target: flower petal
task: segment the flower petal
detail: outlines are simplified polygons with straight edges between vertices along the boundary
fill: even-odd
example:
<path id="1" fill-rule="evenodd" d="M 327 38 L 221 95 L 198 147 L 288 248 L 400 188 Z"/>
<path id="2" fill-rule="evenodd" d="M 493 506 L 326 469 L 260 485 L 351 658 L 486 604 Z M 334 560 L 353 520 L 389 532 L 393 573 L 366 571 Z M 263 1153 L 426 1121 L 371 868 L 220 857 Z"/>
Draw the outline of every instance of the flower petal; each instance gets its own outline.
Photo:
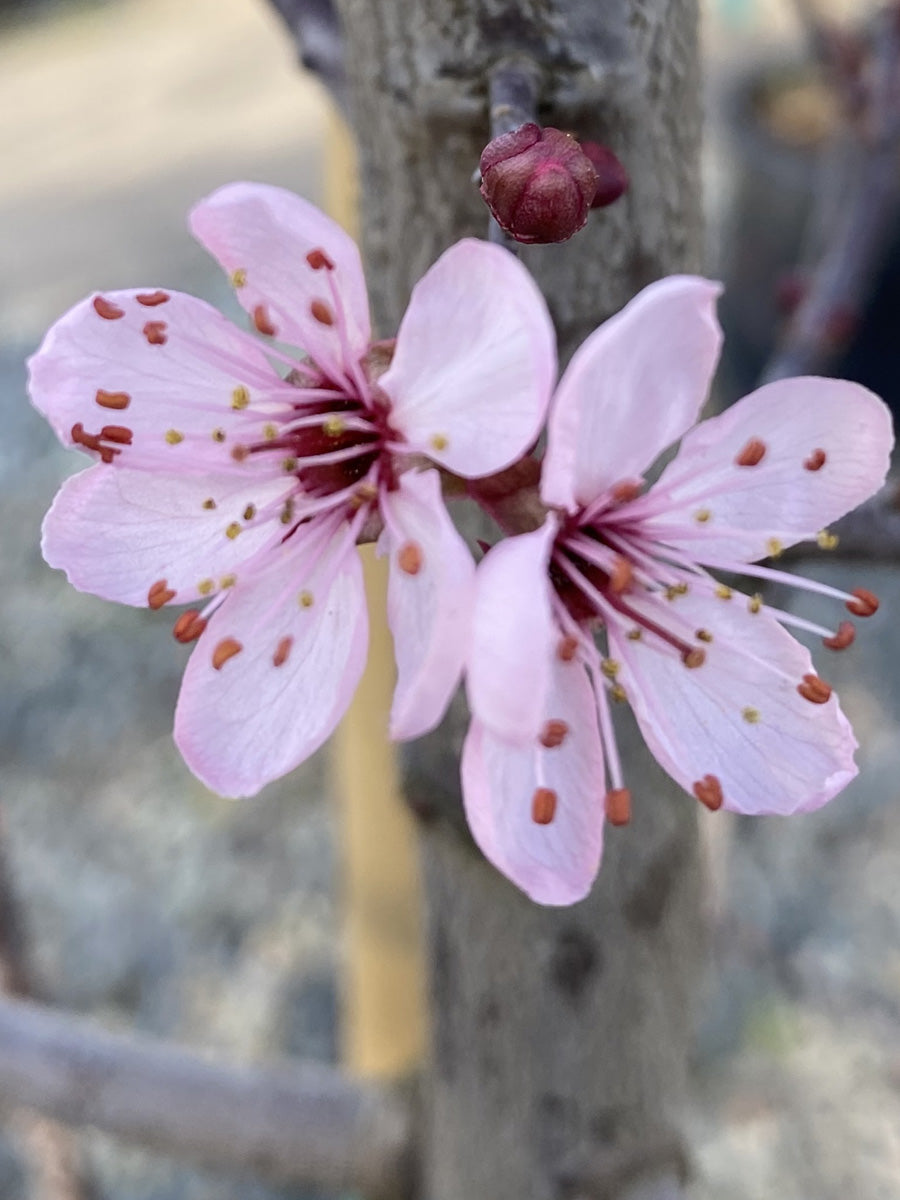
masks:
<path id="1" fill-rule="evenodd" d="M 267 783 L 287 773 L 312 754 L 330 735 L 349 704 L 365 663 L 368 634 L 366 604 L 359 558 L 354 549 L 334 565 L 326 554 L 302 583 L 297 583 L 296 552 L 286 550 L 277 566 L 237 587 L 211 619 L 188 662 L 175 715 L 175 739 L 190 769 L 209 787 L 223 796 L 241 797 L 254 794 Z M 230 638 L 242 649 L 216 669 L 213 664 L 214 651 Z M 314 597 L 307 608 L 297 601 L 301 586 Z"/>
<path id="2" fill-rule="evenodd" d="M 304 199 L 282 188 L 252 183 L 230 183 L 200 202 L 190 213 L 190 226 L 194 235 L 236 281 L 238 302 L 255 318 L 262 306 L 263 319 L 271 322 L 278 339 L 298 347 L 311 357 L 326 375 L 338 382 L 347 378 L 369 345 L 370 327 L 367 295 L 358 247 L 340 226 Z M 314 313 L 331 314 L 334 323 L 326 323 Z M 318 250 L 331 262 L 325 266 Z"/>
<path id="3" fill-rule="evenodd" d="M 417 284 L 400 327 L 392 364 L 378 382 L 392 400 L 392 423 L 412 447 L 456 473 L 471 479 L 498 471 L 519 458 L 539 436 L 556 373 L 555 336 L 543 296 L 525 267 L 503 248 L 467 238 L 447 250 Z"/>
<path id="4" fill-rule="evenodd" d="M 44 520 L 42 550 L 48 564 L 64 570 L 71 584 L 80 590 L 123 603 L 146 606 L 150 587 L 163 578 L 174 593 L 173 602 L 178 604 L 196 600 L 218 590 L 227 577 L 240 573 L 242 564 L 284 530 L 277 521 L 247 521 L 244 516 L 250 503 L 261 509 L 285 492 L 285 480 L 264 480 L 254 484 L 228 477 L 157 475 L 99 464 L 66 480 Z M 240 535 L 232 538 L 224 532 L 231 526 L 240 528 Z"/>
<path id="5" fill-rule="evenodd" d="M 641 477 L 646 468 L 694 423 L 705 400 L 716 367 L 722 338 L 714 308 L 721 286 L 699 277 L 673 276 L 647 286 L 623 310 L 592 333 L 575 354 L 558 387 L 551 410 L 541 493 L 545 503 L 571 511 L 588 504 L 617 482 Z"/>
<path id="6" fill-rule="evenodd" d="M 586 897 L 597 872 L 602 854 L 604 777 L 602 753 L 593 694 L 581 665 L 555 660 L 551 667 L 551 683 L 545 698 L 544 719 L 564 720 L 569 730 L 562 744 L 549 750 L 539 746 L 515 747 L 492 735 L 482 724 L 473 721 L 463 749 L 462 774 L 465 809 L 472 834 L 487 858 L 536 902 L 549 905 L 569 905 Z M 538 786 L 553 790 L 557 808 L 550 824 L 537 824 L 532 817 L 533 796 Z"/>
<path id="7" fill-rule="evenodd" d="M 538 531 L 502 540 L 489 551 L 477 570 L 471 650 L 467 668 L 467 695 L 473 716 L 496 736 L 515 744 L 531 744 L 543 725 L 550 671 L 560 633 L 552 616 L 548 564 L 556 528 L 556 520 L 550 517 Z"/>
<path id="8" fill-rule="evenodd" d="M 108 292 L 82 301 L 52 326 L 37 353 L 31 358 L 29 386 L 33 404 L 49 421 L 65 446 L 77 445 L 76 425 L 88 436 L 100 435 L 105 428 L 118 428 L 131 435 L 130 442 L 103 437 L 104 444 L 113 450 L 115 463 L 162 472 L 236 470 L 230 453 L 236 442 L 262 441 L 268 412 L 289 402 L 291 387 L 280 380 L 256 340 L 238 329 L 206 303 L 182 293 L 132 290 Z M 167 299 L 149 306 L 140 301 L 161 296 Z M 265 412 L 253 401 L 265 401 Z"/>
<path id="9" fill-rule="evenodd" d="M 893 438 L 890 410 L 878 397 L 854 382 L 802 376 L 767 384 L 719 415 L 701 423 L 684 438 L 679 453 L 635 510 L 665 503 L 665 510 L 645 523 L 646 531 L 688 551 L 699 559 L 753 561 L 772 553 L 768 543 L 774 537 L 785 546 L 809 538 L 872 495 L 882 485 L 888 468 Z M 755 465 L 741 466 L 737 461 L 749 444 L 759 442 L 765 453 Z"/>
<path id="10" fill-rule="evenodd" d="M 764 611 L 750 612 L 743 596 L 735 592 L 730 600 L 690 594 L 675 600 L 673 610 L 692 628 L 708 629 L 714 640 L 704 646 L 707 661 L 700 667 L 689 670 L 675 654 L 662 651 L 651 635 L 632 642 L 615 625 L 610 631 L 610 655 L 621 664 L 619 676 L 649 748 L 666 771 L 688 792 L 709 773 L 719 779 L 726 809 L 747 814 L 788 814 L 816 809 L 837 794 L 858 773 L 852 757 L 857 743 L 834 695 L 824 704 L 810 703 L 796 689 L 813 667 L 809 652 Z"/>
<path id="11" fill-rule="evenodd" d="M 460 680 L 469 645 L 475 585 L 475 566 L 471 553 L 449 517 L 441 495 L 440 475 L 435 470 L 419 473 L 411 470 L 400 477 L 398 490 L 383 494 L 381 506 L 386 525 L 383 544 L 390 556 L 388 600 L 388 617 L 393 636 L 398 675 L 390 721 L 390 737 L 401 740 L 421 736 L 438 725 Z"/>

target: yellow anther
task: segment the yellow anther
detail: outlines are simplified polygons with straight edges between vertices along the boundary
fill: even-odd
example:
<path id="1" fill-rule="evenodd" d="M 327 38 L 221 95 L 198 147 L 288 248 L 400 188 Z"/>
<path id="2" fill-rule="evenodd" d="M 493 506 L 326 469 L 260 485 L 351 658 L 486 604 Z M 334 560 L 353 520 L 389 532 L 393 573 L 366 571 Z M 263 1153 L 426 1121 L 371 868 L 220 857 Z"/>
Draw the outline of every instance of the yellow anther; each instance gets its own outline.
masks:
<path id="1" fill-rule="evenodd" d="M 297 468 L 297 459 L 293 457 L 289 457 L 282 460 L 282 466 L 284 471 L 290 473 L 294 472 Z"/>
<path id="2" fill-rule="evenodd" d="M 346 429 L 346 423 L 340 416 L 333 416 L 326 419 L 323 423 L 322 428 L 324 433 L 330 437 L 336 437 L 342 434 Z"/>
<path id="3" fill-rule="evenodd" d="M 745 722 L 752 724 L 760 723 L 760 714 L 759 710 L 750 706 L 742 708 L 742 716 Z"/>
<path id="4" fill-rule="evenodd" d="M 713 634 L 708 630 L 704 628 L 696 630 L 696 635 L 697 639 L 708 644 L 713 641 Z"/>
<path id="5" fill-rule="evenodd" d="M 748 603 L 748 609 L 750 613 L 756 614 L 761 610 L 763 603 L 762 595 L 759 592 L 749 598 Z"/>
<path id="6" fill-rule="evenodd" d="M 197 586 L 198 593 L 201 595 L 208 595 L 214 590 L 215 586 L 213 579 L 203 579 Z"/>
<path id="7" fill-rule="evenodd" d="M 238 537 L 242 529 L 241 525 L 237 521 L 229 523 L 225 530 L 226 535 L 229 539 L 233 540 Z"/>
<path id="8" fill-rule="evenodd" d="M 298 595 L 298 602 L 301 608 L 309 609 L 314 603 L 314 597 L 311 591 L 305 589 Z"/>
<path id="9" fill-rule="evenodd" d="M 277 426 L 273 423 L 269 422 L 263 426 L 263 433 L 264 439 L 270 441 L 275 440 L 278 436 L 279 431 Z"/>
<path id="10" fill-rule="evenodd" d="M 247 408 L 250 402 L 250 397 L 248 389 L 243 385 L 238 385 L 232 390 L 231 407 L 236 410 L 242 410 Z"/>
<path id="11" fill-rule="evenodd" d="M 642 638 L 642 631 L 640 627 L 636 627 L 629 630 L 626 635 L 629 640 L 638 641 Z"/>
<path id="12" fill-rule="evenodd" d="M 243 512 L 243 517 L 244 521 L 250 521 L 256 516 L 256 507 L 253 503 L 249 503 L 245 508 Z"/>
<path id="13" fill-rule="evenodd" d="M 205 510 L 213 510 L 217 508 L 216 502 L 213 498 L 209 497 L 203 501 L 202 506 Z"/>
<path id="14" fill-rule="evenodd" d="M 820 549 L 828 551 L 836 548 L 839 543 L 839 539 L 838 535 L 834 534 L 827 530 L 822 530 L 817 535 L 817 543 Z"/>
<path id="15" fill-rule="evenodd" d="M 624 703 L 627 699 L 627 695 L 623 686 L 619 683 L 615 683 L 610 690 L 610 695 L 614 702 L 619 703 Z"/>
<path id="16" fill-rule="evenodd" d="M 289 498 L 285 504 L 280 515 L 280 520 L 282 524 L 290 524 L 293 519 L 294 511 L 294 505 L 292 499 Z"/>
<path id="17" fill-rule="evenodd" d="M 220 589 L 227 589 L 233 587 L 237 581 L 237 577 L 234 573 L 224 575 L 220 582 Z"/>
<path id="18" fill-rule="evenodd" d="M 704 507 L 697 510 L 694 514 L 694 519 L 699 523 L 705 523 L 711 520 L 713 514 L 711 509 Z"/>
<path id="19" fill-rule="evenodd" d="M 432 448 L 437 451 L 443 451 L 448 447 L 449 441 L 446 435 L 441 433 L 436 433 L 430 437 L 429 441 Z"/>
<path id="20" fill-rule="evenodd" d="M 173 429 L 169 429 L 165 434 L 165 441 L 170 445 L 176 445 L 180 443 L 184 440 L 184 434 L 177 430 Z"/>
<path id="21" fill-rule="evenodd" d="M 784 547 L 782 542 L 777 538 L 773 537 L 768 539 L 766 546 L 768 556 L 772 558 L 778 558 L 783 552 Z"/>
<path id="22" fill-rule="evenodd" d="M 212 439 L 218 443 L 223 443 L 226 439 L 225 429 L 217 428 L 212 431 Z"/>
<path id="23" fill-rule="evenodd" d="M 245 286 L 247 281 L 247 271 L 243 268 L 236 268 L 230 272 L 230 281 L 233 287 L 237 288 L 241 288 Z"/>
<path id="24" fill-rule="evenodd" d="M 616 679 L 620 669 L 620 663 L 614 659 L 608 658 L 601 659 L 601 670 L 603 675 L 610 680 Z"/>
<path id="25" fill-rule="evenodd" d="M 730 600 L 733 594 L 732 589 L 726 585 L 721 584 L 716 587 L 715 593 L 718 598 L 725 600 Z"/>
<path id="26" fill-rule="evenodd" d="M 689 586 L 682 581 L 674 585 L 668 585 L 665 589 L 665 595 L 668 600 L 672 601 L 681 596 L 688 594 L 689 590 Z"/>

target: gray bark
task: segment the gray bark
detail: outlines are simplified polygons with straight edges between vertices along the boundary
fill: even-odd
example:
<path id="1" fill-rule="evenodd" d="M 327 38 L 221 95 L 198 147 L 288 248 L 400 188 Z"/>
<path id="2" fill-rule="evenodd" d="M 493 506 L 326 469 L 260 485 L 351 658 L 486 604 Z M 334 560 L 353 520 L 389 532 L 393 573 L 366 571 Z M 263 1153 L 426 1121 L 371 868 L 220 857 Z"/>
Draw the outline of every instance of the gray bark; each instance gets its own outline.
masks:
<path id="1" fill-rule="evenodd" d="M 691 802 L 650 765 L 628 720 L 623 722 L 627 773 L 637 809 L 631 827 L 610 831 L 600 879 L 588 901 L 565 911 L 536 908 L 482 861 L 465 837 L 460 816 L 456 765 L 466 717 L 457 708 L 438 735 L 419 744 L 407 775 L 410 798 L 423 814 L 422 843 L 428 914 L 433 1040 L 422 1189 L 428 1200 L 573 1200 L 591 1197 L 659 1199 L 678 1196 L 684 1165 L 677 1124 L 685 1093 L 691 1003 L 702 943 L 696 819 Z M 376 321 L 384 335 L 394 333 L 414 282 L 445 247 L 463 235 L 485 236 L 488 216 L 471 178 L 488 135 L 488 72 L 499 57 L 520 54 L 535 60 L 541 70 L 540 120 L 611 145 L 626 165 L 633 184 L 624 200 L 592 216 L 587 229 L 564 246 L 528 248 L 521 256 L 540 281 L 556 321 L 563 355 L 646 283 L 669 272 L 698 269 L 700 248 L 698 43 L 696 0 L 366 0 L 338 0 L 346 41 L 351 113 L 361 155 L 363 241 Z"/>

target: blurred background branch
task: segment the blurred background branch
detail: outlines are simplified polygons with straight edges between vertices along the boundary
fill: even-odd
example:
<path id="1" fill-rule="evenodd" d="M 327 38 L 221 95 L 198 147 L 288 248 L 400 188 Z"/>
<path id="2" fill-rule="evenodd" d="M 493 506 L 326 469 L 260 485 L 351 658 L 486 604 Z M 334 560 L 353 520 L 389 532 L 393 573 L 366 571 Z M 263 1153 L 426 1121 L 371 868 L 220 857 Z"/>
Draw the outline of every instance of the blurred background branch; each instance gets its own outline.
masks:
<path id="1" fill-rule="evenodd" d="M 345 50 L 339 17 L 331 0 L 270 0 L 271 4 L 284 20 L 297 46 L 301 64 L 320 79 L 342 111 L 346 106 Z"/>

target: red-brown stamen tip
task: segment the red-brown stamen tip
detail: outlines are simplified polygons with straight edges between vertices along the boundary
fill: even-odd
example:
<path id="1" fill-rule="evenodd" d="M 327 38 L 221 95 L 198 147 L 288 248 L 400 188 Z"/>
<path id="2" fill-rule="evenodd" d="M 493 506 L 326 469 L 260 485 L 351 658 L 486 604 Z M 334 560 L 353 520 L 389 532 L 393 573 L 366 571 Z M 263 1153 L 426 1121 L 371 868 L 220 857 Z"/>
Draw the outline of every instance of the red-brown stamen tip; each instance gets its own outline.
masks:
<path id="1" fill-rule="evenodd" d="M 820 448 L 816 448 L 804 462 L 804 468 L 808 471 L 815 472 L 821 469 L 825 464 L 827 460 L 826 452 Z"/>
<path id="2" fill-rule="evenodd" d="M 334 263 L 324 250 L 320 248 L 315 248 L 306 255 L 306 259 L 309 266 L 314 270 L 326 269 L 330 270 L 334 270 Z"/>
<path id="3" fill-rule="evenodd" d="M 551 789 L 544 787 L 538 787 L 533 794 L 531 813 L 533 822 L 540 825 L 549 825 L 555 817 L 557 806 L 557 793 Z"/>
<path id="4" fill-rule="evenodd" d="M 751 438 L 736 457 L 735 460 L 736 465 L 744 467 L 751 467 L 757 465 L 761 462 L 766 453 L 767 448 L 765 443 L 760 438 Z"/>
<path id="5" fill-rule="evenodd" d="M 613 826 L 623 826 L 629 824 L 631 817 L 631 794 L 628 788 L 617 788 L 607 792 L 604 801 L 606 818 Z"/>
<path id="6" fill-rule="evenodd" d="M 142 331 L 148 343 L 152 345 L 163 345 L 167 342 L 166 322 L 162 321 L 149 321 L 145 323 Z"/>
<path id="7" fill-rule="evenodd" d="M 141 293 L 136 296 L 137 302 L 143 306 L 148 307 L 155 307 L 167 302 L 170 298 L 170 294 L 162 290 L 156 290 L 149 293 Z"/>
<path id="8" fill-rule="evenodd" d="M 331 309 L 327 303 L 320 299 L 314 299 L 310 305 L 310 310 L 311 314 L 316 321 L 326 326 L 332 326 L 334 323 L 334 315 Z"/>
<path id="9" fill-rule="evenodd" d="M 557 646 L 557 657 L 564 662 L 571 662 L 575 657 L 578 647 L 578 640 L 569 634 L 561 639 Z"/>
<path id="10" fill-rule="evenodd" d="M 706 652 L 702 649 L 695 647 L 686 649 L 681 653 L 681 658 L 684 665 L 690 669 L 696 669 L 702 666 L 706 660 Z"/>
<path id="11" fill-rule="evenodd" d="M 421 569 L 424 561 L 424 557 L 421 547 L 415 541 L 408 541 L 401 546 L 397 555 L 397 564 L 403 572 L 411 576 L 417 575 Z"/>
<path id="12" fill-rule="evenodd" d="M 133 431 L 127 427 L 116 425 L 106 425 L 102 427 L 99 437 L 123 445 L 132 445 Z"/>
<path id="13" fill-rule="evenodd" d="M 875 594 L 865 588 L 855 588 L 852 593 L 855 599 L 846 602 L 845 606 L 852 614 L 862 618 L 869 617 L 878 611 L 880 602 Z"/>
<path id="14" fill-rule="evenodd" d="M 148 591 L 148 604 L 151 609 L 155 610 L 160 608 L 173 599 L 176 595 L 175 591 L 169 588 L 168 583 L 166 579 L 161 579 L 152 584 Z"/>
<path id="15" fill-rule="evenodd" d="M 215 670 L 220 670 L 227 661 L 242 651 L 243 647 L 241 643 L 232 637 L 226 637 L 217 644 L 213 652 L 212 661 L 212 665 Z"/>
<path id="16" fill-rule="evenodd" d="M 616 555 L 609 581 L 609 586 L 614 593 L 620 594 L 628 590 L 633 580 L 634 570 L 630 561 L 621 555 Z"/>
<path id="17" fill-rule="evenodd" d="M 826 704 L 832 694 L 832 688 L 823 680 L 815 674 L 809 673 L 803 676 L 803 681 L 797 685 L 797 691 L 804 698 L 814 704 Z"/>
<path id="18" fill-rule="evenodd" d="M 114 410 L 123 410 L 127 408 L 131 401 L 131 397 L 128 393 L 122 392 L 110 392 L 103 389 L 98 389 L 95 396 L 95 402 L 101 407 Z"/>
<path id="19" fill-rule="evenodd" d="M 235 462 L 244 462 L 250 453 L 249 447 L 240 444 L 232 447 L 231 456 Z"/>
<path id="20" fill-rule="evenodd" d="M 566 737 L 569 731 L 569 727 L 567 723 L 560 719 L 549 719 L 546 723 L 539 737 L 540 743 L 546 748 L 555 748 L 562 744 Z"/>
<path id="21" fill-rule="evenodd" d="M 261 334 L 272 337 L 276 336 L 277 330 L 273 323 L 265 305 L 259 304 L 254 307 L 252 314 L 252 321 L 257 331 Z"/>
<path id="22" fill-rule="evenodd" d="M 122 308 L 99 295 L 93 298 L 92 305 L 99 316 L 107 320 L 114 320 L 122 318 L 125 314 Z"/>
<path id="23" fill-rule="evenodd" d="M 625 503 L 630 502 L 636 499 L 640 496 L 642 488 L 642 484 L 635 480 L 623 480 L 614 485 L 611 490 L 611 495 L 614 501 L 618 503 Z"/>
<path id="24" fill-rule="evenodd" d="M 833 636 L 824 638 L 823 643 L 825 647 L 834 650 L 842 650 L 852 645 L 855 639 L 856 632 L 853 624 L 849 621 L 841 621 L 837 631 Z"/>
<path id="25" fill-rule="evenodd" d="M 284 637 L 279 641 L 273 656 L 273 666 L 278 667 L 284 665 L 290 654 L 294 639 L 291 635 Z"/>
<path id="26" fill-rule="evenodd" d="M 173 627 L 173 637 L 182 644 L 188 644 L 198 638 L 206 628 L 207 622 L 200 614 L 198 610 L 190 609 L 180 615 Z"/>
<path id="27" fill-rule="evenodd" d="M 693 794 L 701 803 L 711 811 L 716 811 L 721 808 L 724 800 L 721 783 L 717 776 L 707 773 L 702 779 L 695 782 L 692 787 Z"/>

